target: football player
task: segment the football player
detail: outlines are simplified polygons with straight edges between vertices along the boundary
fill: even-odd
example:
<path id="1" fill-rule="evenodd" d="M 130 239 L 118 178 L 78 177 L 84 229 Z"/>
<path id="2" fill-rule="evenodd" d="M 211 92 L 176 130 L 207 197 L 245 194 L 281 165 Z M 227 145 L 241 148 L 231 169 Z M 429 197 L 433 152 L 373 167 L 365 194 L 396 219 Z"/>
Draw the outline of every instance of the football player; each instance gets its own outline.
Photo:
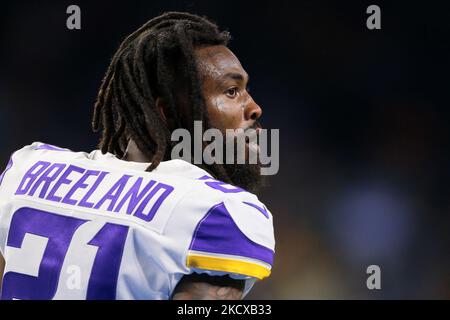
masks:
<path id="1" fill-rule="evenodd" d="M 94 110 L 93 129 L 102 133 L 99 149 L 91 152 L 76 152 L 37 141 L 15 152 L 0 179 L 0 249 L 4 265 L 1 299 L 243 299 L 256 281 L 268 277 L 271 271 L 275 246 L 272 215 L 255 194 L 260 184 L 259 164 L 195 164 L 179 159 L 171 159 L 171 134 L 175 129 L 184 128 L 192 132 L 194 120 L 202 121 L 206 128 L 215 128 L 224 133 L 226 129 L 257 129 L 262 111 L 247 90 L 249 78 L 238 59 L 227 46 L 230 36 L 206 18 L 186 13 L 170 12 L 152 19 L 125 39 L 113 57 L 100 88 Z"/>

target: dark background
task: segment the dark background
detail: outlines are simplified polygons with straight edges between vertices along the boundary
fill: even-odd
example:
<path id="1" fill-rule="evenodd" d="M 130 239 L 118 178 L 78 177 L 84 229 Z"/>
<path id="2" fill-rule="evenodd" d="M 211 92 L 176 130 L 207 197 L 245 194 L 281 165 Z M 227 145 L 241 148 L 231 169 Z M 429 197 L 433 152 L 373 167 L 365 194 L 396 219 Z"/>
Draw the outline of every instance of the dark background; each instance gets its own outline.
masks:
<path id="1" fill-rule="evenodd" d="M 277 299 L 330 298 L 450 298 L 449 218 L 449 112 L 448 95 L 450 65 L 449 48 L 450 35 L 449 8 L 442 2 L 427 1 L 415 4 L 409 1 L 374 2 L 320 1 L 160 1 L 3 1 L 0 7 L 0 164 L 3 168 L 13 151 L 34 141 L 41 141 L 76 150 L 90 151 L 96 147 L 98 136 L 90 132 L 90 120 L 93 104 L 100 82 L 114 52 L 123 38 L 152 17 L 169 10 L 187 11 L 208 16 L 233 34 L 232 48 L 250 75 L 252 94 L 263 109 L 263 127 L 280 129 L 280 170 L 260 197 L 275 215 L 276 259 L 271 278 L 256 285 L 249 298 Z M 66 28 L 66 8 L 72 4 L 80 5 L 82 13 L 82 30 L 72 32 Z M 366 286 L 366 267 L 372 264 L 380 265 L 382 290 L 369 291 Z M 371 4 L 380 5 L 382 30 L 366 29 L 366 7 Z"/>

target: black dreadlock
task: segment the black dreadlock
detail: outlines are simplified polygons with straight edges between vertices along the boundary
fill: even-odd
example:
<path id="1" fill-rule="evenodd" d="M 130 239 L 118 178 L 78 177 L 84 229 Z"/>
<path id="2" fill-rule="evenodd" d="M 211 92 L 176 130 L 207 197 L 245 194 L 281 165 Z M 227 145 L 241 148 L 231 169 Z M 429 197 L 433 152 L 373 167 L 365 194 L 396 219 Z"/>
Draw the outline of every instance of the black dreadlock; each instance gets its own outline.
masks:
<path id="1" fill-rule="evenodd" d="M 95 105 L 92 126 L 96 133 L 102 125 L 104 131 L 98 147 L 103 153 L 110 152 L 120 157 L 124 155 L 129 139 L 133 139 L 141 151 L 151 158 L 151 164 L 146 171 L 151 171 L 170 155 L 170 130 L 156 109 L 156 97 L 162 97 L 166 103 L 177 127 L 186 127 L 192 132 L 193 120 L 201 120 L 209 126 L 209 122 L 194 54 L 194 48 L 209 45 L 227 45 L 230 38 L 229 32 L 220 32 L 215 24 L 205 18 L 186 13 L 168 12 L 149 21 L 125 39 L 113 57 L 102 83 Z M 176 90 L 181 79 L 187 88 L 192 117 L 189 122 L 179 117 L 180 112 L 176 102 Z M 222 165 L 213 165 L 207 168 L 216 178 L 226 182 L 232 182 Z"/>

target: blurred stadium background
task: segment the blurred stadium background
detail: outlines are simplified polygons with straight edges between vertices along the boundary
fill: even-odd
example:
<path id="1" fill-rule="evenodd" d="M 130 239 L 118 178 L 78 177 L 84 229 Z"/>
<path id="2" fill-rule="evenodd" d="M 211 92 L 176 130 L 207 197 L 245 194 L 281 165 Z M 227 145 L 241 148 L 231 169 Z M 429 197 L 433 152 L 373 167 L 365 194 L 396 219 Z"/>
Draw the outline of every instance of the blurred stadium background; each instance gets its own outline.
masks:
<path id="1" fill-rule="evenodd" d="M 414 5 L 410 2 L 379 3 L 382 13 L 382 30 L 370 31 L 365 27 L 367 2 L 295 1 L 248 2 L 234 1 L 7 1 L 0 5 L 0 166 L 4 167 L 12 151 L 34 141 L 42 141 L 76 150 L 91 151 L 99 138 L 90 131 L 90 119 L 97 90 L 110 58 L 123 38 L 153 16 L 168 10 L 185 10 L 210 17 L 234 36 L 231 46 L 251 76 L 251 88 L 254 97 L 264 110 L 263 127 L 280 129 L 280 170 L 260 197 L 274 213 L 277 244 L 276 260 L 271 279 L 257 284 L 249 299 L 347 299 L 450 298 L 450 252 L 449 78 L 450 70 L 448 8 L 429 2 Z M 82 31 L 66 30 L 66 8 L 72 4 L 80 5 L 82 12 Z M 366 267 L 372 264 L 382 267 L 381 290 L 370 291 L 366 287 Z"/>

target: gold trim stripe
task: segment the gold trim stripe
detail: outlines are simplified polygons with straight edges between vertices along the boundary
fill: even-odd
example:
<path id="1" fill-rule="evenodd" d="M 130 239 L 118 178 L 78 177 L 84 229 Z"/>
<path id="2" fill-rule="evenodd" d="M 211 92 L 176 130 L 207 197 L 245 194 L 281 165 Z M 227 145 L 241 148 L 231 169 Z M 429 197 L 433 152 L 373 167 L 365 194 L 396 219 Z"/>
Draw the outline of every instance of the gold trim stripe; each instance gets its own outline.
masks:
<path id="1" fill-rule="evenodd" d="M 238 260 L 232 259 L 190 254 L 187 258 L 187 266 L 190 267 L 208 270 L 226 272 L 246 275 L 257 278 L 261 280 L 269 276 L 272 270 L 257 264 L 249 262 Z"/>

